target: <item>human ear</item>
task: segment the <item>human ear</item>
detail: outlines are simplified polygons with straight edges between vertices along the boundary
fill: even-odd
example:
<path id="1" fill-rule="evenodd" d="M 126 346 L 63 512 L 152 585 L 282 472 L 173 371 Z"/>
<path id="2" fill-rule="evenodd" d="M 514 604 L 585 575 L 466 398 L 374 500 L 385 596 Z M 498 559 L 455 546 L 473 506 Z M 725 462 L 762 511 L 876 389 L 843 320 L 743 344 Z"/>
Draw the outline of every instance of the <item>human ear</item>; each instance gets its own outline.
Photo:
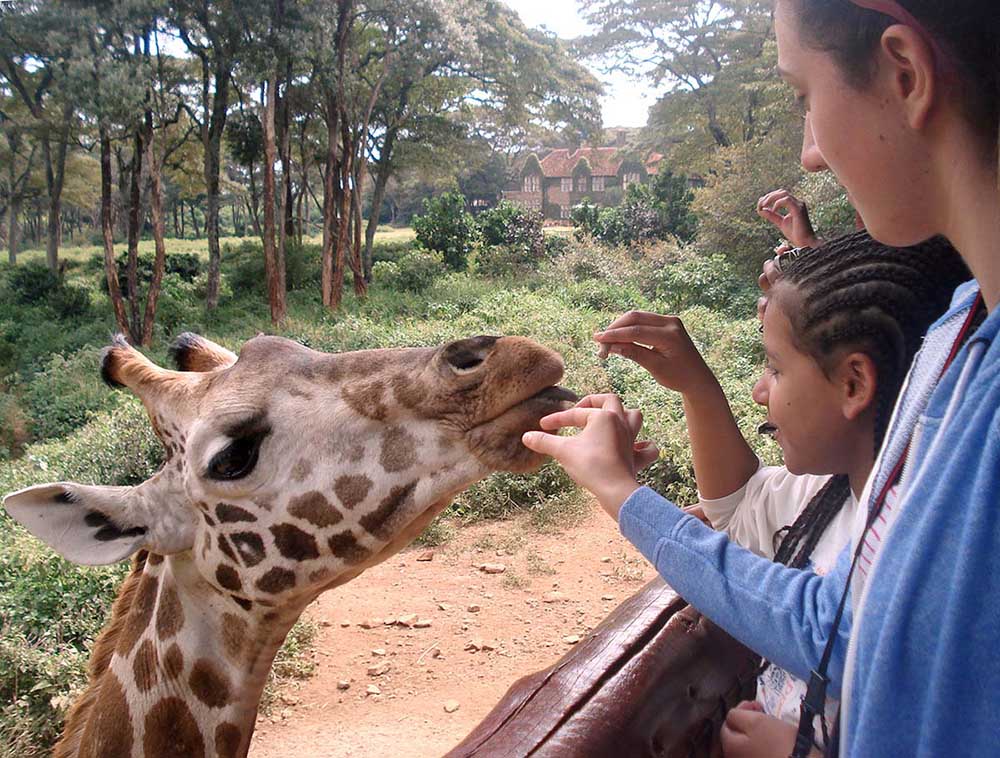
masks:
<path id="1" fill-rule="evenodd" d="M 913 129 L 923 129 L 931 113 L 937 88 L 939 70 L 933 49 L 925 38 L 911 27 L 895 23 L 884 31 L 880 43 L 881 55 L 891 92 L 902 105 L 907 123 Z"/>
<path id="2" fill-rule="evenodd" d="M 851 422 L 860 417 L 874 405 L 877 388 L 877 371 L 873 361 L 866 353 L 854 352 L 844 356 L 839 363 L 837 374 L 837 382 L 841 392 L 841 404 L 844 417 Z"/>

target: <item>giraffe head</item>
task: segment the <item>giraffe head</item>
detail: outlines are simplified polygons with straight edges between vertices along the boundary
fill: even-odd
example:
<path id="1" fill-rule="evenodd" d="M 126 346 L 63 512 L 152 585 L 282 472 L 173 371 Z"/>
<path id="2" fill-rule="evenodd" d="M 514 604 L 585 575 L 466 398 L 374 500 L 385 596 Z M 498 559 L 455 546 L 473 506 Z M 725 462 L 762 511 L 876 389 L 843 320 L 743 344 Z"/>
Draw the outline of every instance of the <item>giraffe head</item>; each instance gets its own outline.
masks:
<path id="1" fill-rule="evenodd" d="M 156 475 L 136 487 L 104 487 L 62 482 L 32 487 L 7 496 L 3 503 L 8 513 L 70 560 L 88 565 L 115 562 L 143 548 L 156 556 L 190 552 L 201 579 L 246 609 L 307 602 L 322 590 L 345 581 L 409 543 L 456 493 L 495 470 L 530 471 L 543 461 L 519 442 L 523 432 L 536 427 L 541 416 L 566 406 L 575 396 L 556 386 L 564 371 L 559 354 L 520 337 L 476 337 L 434 347 L 324 354 L 279 337 L 259 336 L 247 342 L 238 356 L 194 334 L 179 339 L 173 351 L 180 371 L 161 369 L 120 339 L 104 351 L 101 373 L 111 385 L 127 387 L 140 398 L 166 451 L 166 463 Z"/>

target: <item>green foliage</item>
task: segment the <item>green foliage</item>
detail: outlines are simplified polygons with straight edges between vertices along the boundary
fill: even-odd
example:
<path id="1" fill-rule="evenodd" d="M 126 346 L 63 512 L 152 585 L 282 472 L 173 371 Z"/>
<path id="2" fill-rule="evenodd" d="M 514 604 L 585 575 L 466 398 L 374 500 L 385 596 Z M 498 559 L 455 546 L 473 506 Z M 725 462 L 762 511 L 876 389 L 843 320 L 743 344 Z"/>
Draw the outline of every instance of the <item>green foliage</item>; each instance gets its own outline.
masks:
<path id="1" fill-rule="evenodd" d="M 544 254 L 545 246 L 542 225 L 543 220 L 540 212 L 529 210 L 507 201 L 501 201 L 498 205 L 479 214 L 477 220 L 483 243 L 488 246 L 511 246 L 523 248 L 527 253 L 537 258 Z"/>
<path id="2" fill-rule="evenodd" d="M 424 204 L 425 214 L 413 218 L 413 225 L 417 239 L 425 248 L 442 254 L 445 265 L 452 270 L 459 271 L 466 269 L 468 257 L 479 242 L 479 231 L 474 218 L 465 208 L 465 197 L 456 191 L 447 192 L 436 198 L 426 200 Z"/>
<path id="3" fill-rule="evenodd" d="M 195 253 L 172 253 L 166 255 L 164 259 L 164 275 L 174 274 L 186 282 L 193 282 L 202 272 L 202 261 Z M 141 292 L 145 292 L 151 282 L 153 274 L 154 258 L 149 255 L 138 255 L 136 269 L 137 279 Z M 116 260 L 117 275 L 122 296 L 129 299 L 130 295 L 127 275 L 128 257 L 127 253 L 122 253 Z M 104 272 L 103 257 L 98 255 L 91 258 L 91 268 Z M 101 276 L 100 280 L 102 291 L 108 292 L 106 276 Z"/>
<path id="4" fill-rule="evenodd" d="M 686 250 L 677 261 L 665 265 L 651 272 L 644 289 L 648 296 L 666 305 L 668 312 L 677 313 L 695 306 L 711 308 L 734 318 L 744 318 L 754 313 L 759 292 L 753 283 L 739 276 L 728 259 L 723 255 L 700 256 Z"/>
<path id="5" fill-rule="evenodd" d="M 446 272 L 440 255 L 419 248 L 411 250 L 394 262 L 390 261 L 376 262 L 373 268 L 373 279 L 390 290 L 420 293 L 429 288 L 437 278 Z"/>
<path id="6" fill-rule="evenodd" d="M 35 305 L 43 303 L 60 285 L 59 277 L 43 263 L 29 262 L 19 266 L 11 267 L 6 270 L 6 277 L 10 291 L 18 304 Z"/>
<path id="7" fill-rule="evenodd" d="M 390 261 L 396 261 L 415 248 L 416 244 L 413 240 L 390 240 L 388 241 L 374 241 L 372 248 L 372 259 L 374 263 Z"/>
<path id="8" fill-rule="evenodd" d="M 251 292 L 259 296 L 266 296 L 266 284 L 265 265 L 262 242 L 255 240 L 244 240 L 237 245 L 226 244 L 223 248 L 223 258 L 228 265 L 226 275 L 234 292 Z M 299 245 L 290 240 L 286 246 L 285 266 L 287 291 L 291 292 L 311 287 L 319 287 L 321 269 L 322 249 L 320 245 L 312 244 Z"/>

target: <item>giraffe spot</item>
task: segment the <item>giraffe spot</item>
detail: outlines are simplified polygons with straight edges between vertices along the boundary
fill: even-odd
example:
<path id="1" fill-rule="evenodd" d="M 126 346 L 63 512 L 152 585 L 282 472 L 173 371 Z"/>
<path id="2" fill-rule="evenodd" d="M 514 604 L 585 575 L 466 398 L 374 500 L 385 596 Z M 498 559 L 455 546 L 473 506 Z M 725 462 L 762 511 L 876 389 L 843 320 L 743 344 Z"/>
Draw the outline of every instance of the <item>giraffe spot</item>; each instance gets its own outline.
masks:
<path id="1" fill-rule="evenodd" d="M 261 590 L 268 593 L 275 594 L 294 587 L 295 583 L 295 576 L 293 572 L 279 567 L 276 567 L 271 569 L 260 578 L 256 583 L 256 587 Z"/>
<path id="2" fill-rule="evenodd" d="M 405 470 L 413 466 L 417 459 L 416 450 L 416 440 L 411 434 L 401 427 L 396 426 L 388 429 L 383 436 L 380 458 L 380 463 L 386 472 L 393 473 Z"/>
<path id="3" fill-rule="evenodd" d="M 176 591 L 173 587 L 166 587 L 160 597 L 156 618 L 156 628 L 159 639 L 164 641 L 177 634 L 184 624 L 184 611 Z"/>
<path id="4" fill-rule="evenodd" d="M 333 555 L 339 558 L 349 565 L 360 563 L 368 557 L 368 551 L 359 544 L 353 533 L 349 531 L 345 531 L 334 535 L 329 538 L 328 544 Z"/>
<path id="5" fill-rule="evenodd" d="M 228 558 L 235 563 L 239 562 L 225 534 L 219 534 L 217 538 L 217 543 L 220 550 Z"/>
<path id="6" fill-rule="evenodd" d="M 273 507 L 270 501 L 263 498 L 253 498 L 252 501 L 254 505 L 262 510 L 269 512 L 271 511 Z"/>
<path id="7" fill-rule="evenodd" d="M 265 558 L 266 554 L 263 541 L 259 534 L 251 532 L 241 532 L 235 534 L 230 537 L 238 553 L 248 567 L 252 567 L 258 564 Z"/>
<path id="8" fill-rule="evenodd" d="M 204 758 L 206 751 L 204 739 L 188 706 L 179 697 L 170 697 L 162 700 L 154 705 L 146 715 L 143 744 L 145 755 L 152 756 L 171 756 L 171 758 Z"/>
<path id="9" fill-rule="evenodd" d="M 346 475 L 340 477 L 335 481 L 334 490 L 343 505 L 351 510 L 364 501 L 374 483 L 365 475 Z"/>
<path id="10" fill-rule="evenodd" d="M 309 574 L 309 583 L 317 583 L 327 579 L 332 573 L 330 569 L 325 567 Z"/>
<path id="11" fill-rule="evenodd" d="M 103 758 L 107 756 L 127 756 L 131 754 L 133 737 L 128 704 L 121 684 L 113 674 L 107 672 L 100 687 L 100 693 L 95 702 L 93 711 L 84 730 L 80 741 L 79 758 Z"/>
<path id="12" fill-rule="evenodd" d="M 313 394 L 300 387 L 292 385 L 286 388 L 286 390 L 290 396 L 307 400 L 313 400 Z"/>
<path id="13" fill-rule="evenodd" d="M 194 504 L 199 510 L 208 512 L 209 508 L 208 504 L 202 501 L 198 501 Z"/>
<path id="14" fill-rule="evenodd" d="M 267 613 L 263 616 L 263 620 L 267 622 L 273 622 L 277 620 L 281 615 L 277 612 L 272 611 Z"/>
<path id="15" fill-rule="evenodd" d="M 184 661 L 183 653 L 177 643 L 173 643 L 164 655 L 163 664 L 164 675 L 166 679 L 171 680 L 178 678 L 183 671 Z"/>
<path id="16" fill-rule="evenodd" d="M 105 514 L 98 511 L 88 511 L 84 519 L 85 524 L 97 530 L 93 537 L 99 541 L 106 542 L 128 537 L 142 536 L 147 531 L 145 527 L 134 527 L 123 529 L 114 524 Z"/>
<path id="17" fill-rule="evenodd" d="M 365 446 L 361 444 L 350 444 L 343 447 L 338 444 L 334 451 L 339 453 L 339 458 L 341 462 L 358 463 L 363 459 L 365 451 Z"/>
<path id="18" fill-rule="evenodd" d="M 390 492 L 381 502 L 376 510 L 363 516 L 360 520 L 361 525 L 370 533 L 382 540 L 389 540 L 398 530 L 401 525 L 400 511 L 405 509 L 412 501 L 417 482 L 415 481 L 407 485 L 393 488 Z"/>
<path id="19" fill-rule="evenodd" d="M 158 565 L 162 563 L 164 559 L 162 555 L 154 553 L 149 553 L 147 558 L 147 562 L 149 566 L 154 566 Z"/>
<path id="20" fill-rule="evenodd" d="M 290 473 L 291 478 L 296 482 L 301 482 L 305 480 L 312 471 L 312 463 L 303 458 L 298 461 L 292 469 Z"/>
<path id="21" fill-rule="evenodd" d="M 244 598 L 242 598 L 231 594 L 231 598 L 244 610 L 248 612 L 252 609 L 254 603 Z"/>
<path id="22" fill-rule="evenodd" d="M 394 396 L 397 402 L 407 408 L 414 408 L 425 402 L 427 395 L 427 390 L 418 383 L 413 381 L 408 376 L 399 374 L 393 377 L 391 384 Z"/>
<path id="23" fill-rule="evenodd" d="M 216 729 L 215 734 L 215 747 L 218 758 L 238 758 L 241 745 L 241 734 L 239 729 L 236 725 L 227 722 L 219 725 Z"/>
<path id="24" fill-rule="evenodd" d="M 194 695 L 202 702 L 211 708 L 221 708 L 231 701 L 230 684 L 227 676 L 222 672 L 208 659 L 200 659 L 195 662 L 188 681 Z"/>
<path id="25" fill-rule="evenodd" d="M 155 646 L 152 641 L 147 639 L 140 646 L 133 661 L 133 674 L 136 685 L 141 692 L 145 693 L 156 685 L 158 677 L 158 658 Z"/>
<path id="26" fill-rule="evenodd" d="M 204 522 L 210 527 L 215 527 L 215 522 L 213 518 L 207 513 L 203 512 L 202 515 Z"/>
<path id="27" fill-rule="evenodd" d="M 128 656 L 137 642 L 149 626 L 154 612 L 158 587 L 158 580 L 155 576 L 144 575 L 140 582 L 134 598 L 130 612 L 115 650 L 124 657 Z"/>
<path id="28" fill-rule="evenodd" d="M 286 558 L 293 560 L 301 561 L 318 558 L 319 553 L 316 541 L 311 535 L 291 524 L 280 524 L 271 527 L 270 530 L 275 539 L 275 543 L 280 553 Z"/>
<path id="29" fill-rule="evenodd" d="M 356 389 L 351 387 L 344 387 L 343 392 L 344 399 L 350 407 L 362 416 L 378 421 L 384 421 L 388 414 L 388 409 L 382 398 L 385 391 L 384 385 L 376 380 L 358 385 Z"/>
<path id="30" fill-rule="evenodd" d="M 239 663 L 242 657 L 248 631 L 248 623 L 242 618 L 230 613 L 224 613 L 222 619 L 222 640 L 225 651 L 232 661 Z"/>
<path id="31" fill-rule="evenodd" d="M 334 525 L 340 522 L 343 518 L 342 514 L 333 507 L 322 493 L 315 491 L 311 491 L 291 500 L 288 507 L 289 514 L 307 521 L 320 528 Z"/>
<path id="32" fill-rule="evenodd" d="M 227 590 L 238 591 L 242 589 L 242 583 L 236 571 L 230 566 L 226 564 L 221 564 L 217 567 L 216 574 L 216 578 L 220 586 Z"/>
<path id="33" fill-rule="evenodd" d="M 257 517 L 248 511 L 238 506 L 225 503 L 219 503 L 216 507 L 216 515 L 221 523 L 253 522 L 257 521 Z"/>

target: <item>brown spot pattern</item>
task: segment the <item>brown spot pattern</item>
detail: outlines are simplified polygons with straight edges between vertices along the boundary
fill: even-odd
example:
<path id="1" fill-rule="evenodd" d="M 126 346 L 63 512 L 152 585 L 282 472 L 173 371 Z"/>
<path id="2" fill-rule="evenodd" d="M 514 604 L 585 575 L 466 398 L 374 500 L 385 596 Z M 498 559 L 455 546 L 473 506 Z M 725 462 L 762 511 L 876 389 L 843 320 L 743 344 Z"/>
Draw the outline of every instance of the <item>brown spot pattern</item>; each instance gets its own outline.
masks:
<path id="1" fill-rule="evenodd" d="M 137 590 L 128 619 L 121 633 L 116 650 L 122 657 L 127 657 L 137 642 L 149 626 L 152 619 L 155 606 L 158 587 L 158 580 L 155 576 L 144 575 Z"/>
<path id="2" fill-rule="evenodd" d="M 162 563 L 164 559 L 162 555 L 157 554 L 153 553 L 149 553 L 147 558 L 147 562 L 149 566 L 154 566 L 158 565 Z"/>
<path id="3" fill-rule="evenodd" d="M 363 459 L 365 451 L 364 445 L 360 444 L 353 444 L 339 450 L 341 462 L 358 463 Z"/>
<path id="4" fill-rule="evenodd" d="M 381 502 L 376 510 L 362 517 L 359 522 L 367 531 L 382 540 L 389 540 L 398 530 L 400 518 L 400 512 L 412 501 L 417 482 L 415 481 L 407 485 L 393 488 L 390 492 Z"/>
<path id="5" fill-rule="evenodd" d="M 178 678 L 182 672 L 184 664 L 184 659 L 183 654 L 178 645 L 174 642 L 170 647 L 164 656 L 163 663 L 163 669 L 164 675 L 169 681 Z"/>
<path id="6" fill-rule="evenodd" d="M 378 421 L 384 421 L 389 413 L 383 398 L 385 388 L 383 384 L 375 381 L 357 385 L 357 389 L 348 386 L 343 389 L 343 396 L 348 405 L 362 416 Z"/>
<path id="7" fill-rule="evenodd" d="M 356 564 L 361 562 L 368 557 L 368 551 L 359 544 L 353 533 L 349 531 L 345 531 L 334 535 L 329 538 L 328 543 L 332 554 L 350 565 Z"/>
<path id="8" fill-rule="evenodd" d="M 397 374 L 391 381 L 392 391 L 397 402 L 407 408 L 415 408 L 425 403 L 429 394 L 424 386 L 411 380 L 408 376 L 401 374 Z"/>
<path id="9" fill-rule="evenodd" d="M 198 659 L 193 666 L 188 682 L 194 695 L 206 705 L 212 708 L 221 708 L 231 701 L 230 684 L 227 676 L 222 672 L 208 659 Z"/>
<path id="10" fill-rule="evenodd" d="M 236 555 L 229 543 L 229 542 L 225 534 L 219 534 L 217 538 L 217 544 L 220 551 L 234 563 L 239 563 Z"/>
<path id="11" fill-rule="evenodd" d="M 238 591 L 242 589 L 242 583 L 236 571 L 230 566 L 226 564 L 221 564 L 217 567 L 216 574 L 216 579 L 222 588 L 233 591 Z"/>
<path id="12" fill-rule="evenodd" d="M 234 595 L 231 595 L 231 598 L 244 610 L 248 612 L 252 609 L 253 605 L 251 601 L 244 598 L 238 597 Z"/>
<path id="13" fill-rule="evenodd" d="M 218 758 L 238 758 L 241 741 L 241 734 L 239 729 L 236 725 L 227 722 L 219 725 L 216 729 L 215 734 L 215 747 Z"/>
<path id="14" fill-rule="evenodd" d="M 304 458 L 299 460 L 291 470 L 290 474 L 293 481 L 300 482 L 304 481 L 312 471 L 312 463 Z"/>
<path id="15" fill-rule="evenodd" d="M 323 528 L 337 524 L 343 519 L 342 514 L 333 507 L 322 493 L 315 491 L 310 491 L 298 497 L 294 498 L 289 502 L 288 511 L 290 515 L 306 520 L 318 527 Z"/>
<path id="16" fill-rule="evenodd" d="M 340 477 L 335 481 L 334 490 L 341 503 L 348 509 L 352 509 L 363 502 L 368 495 L 373 485 L 372 481 L 365 475 L 346 475 Z"/>
<path id="17" fill-rule="evenodd" d="M 225 650 L 230 659 L 237 663 L 241 661 L 248 632 L 248 625 L 245 620 L 231 613 L 224 613 L 222 619 L 222 641 Z"/>
<path id="18" fill-rule="evenodd" d="M 156 628 L 159 639 L 164 641 L 177 634 L 184 625 L 184 611 L 176 591 L 172 586 L 164 588 L 161 594 L 156 619 Z"/>
<path id="19" fill-rule="evenodd" d="M 146 715 L 143 748 L 147 756 L 171 756 L 171 758 L 204 758 L 206 752 L 205 743 L 196 721 L 187 705 L 179 697 L 169 697 L 155 704 Z"/>
<path id="20" fill-rule="evenodd" d="M 240 556 L 248 567 L 253 567 L 260 563 L 266 555 L 263 541 L 259 534 L 251 532 L 242 532 L 230 536 L 230 538 Z"/>
<path id="21" fill-rule="evenodd" d="M 295 583 L 295 576 L 293 572 L 279 567 L 276 567 L 271 569 L 259 579 L 256 583 L 257 588 L 265 592 L 276 594 L 290 588 L 294 587 Z"/>
<path id="22" fill-rule="evenodd" d="M 216 515 L 221 523 L 256 522 L 258 517 L 248 511 L 240 507 L 226 503 L 219 503 L 216 507 Z"/>
<path id="23" fill-rule="evenodd" d="M 283 557 L 298 561 L 314 559 L 320 557 L 316 541 L 311 535 L 291 524 L 279 524 L 271 527 L 270 531 L 274 537 L 276 546 Z"/>
<path id="24" fill-rule="evenodd" d="M 133 738 L 131 721 L 128 704 L 122 687 L 117 678 L 110 671 L 105 674 L 95 706 L 81 737 L 79 754 L 79 758 L 105 758 L 109 756 L 127 756 L 131 754 Z"/>
<path id="25" fill-rule="evenodd" d="M 401 427 L 397 426 L 386 430 L 383 437 L 380 458 L 380 463 L 386 472 L 393 473 L 403 471 L 413 466 L 417 459 L 416 440 L 410 433 Z"/>
<path id="26" fill-rule="evenodd" d="M 136 685 L 140 692 L 146 693 L 156 685 L 158 678 L 158 656 L 153 642 L 147 639 L 140 646 L 133 661 L 133 674 Z"/>

